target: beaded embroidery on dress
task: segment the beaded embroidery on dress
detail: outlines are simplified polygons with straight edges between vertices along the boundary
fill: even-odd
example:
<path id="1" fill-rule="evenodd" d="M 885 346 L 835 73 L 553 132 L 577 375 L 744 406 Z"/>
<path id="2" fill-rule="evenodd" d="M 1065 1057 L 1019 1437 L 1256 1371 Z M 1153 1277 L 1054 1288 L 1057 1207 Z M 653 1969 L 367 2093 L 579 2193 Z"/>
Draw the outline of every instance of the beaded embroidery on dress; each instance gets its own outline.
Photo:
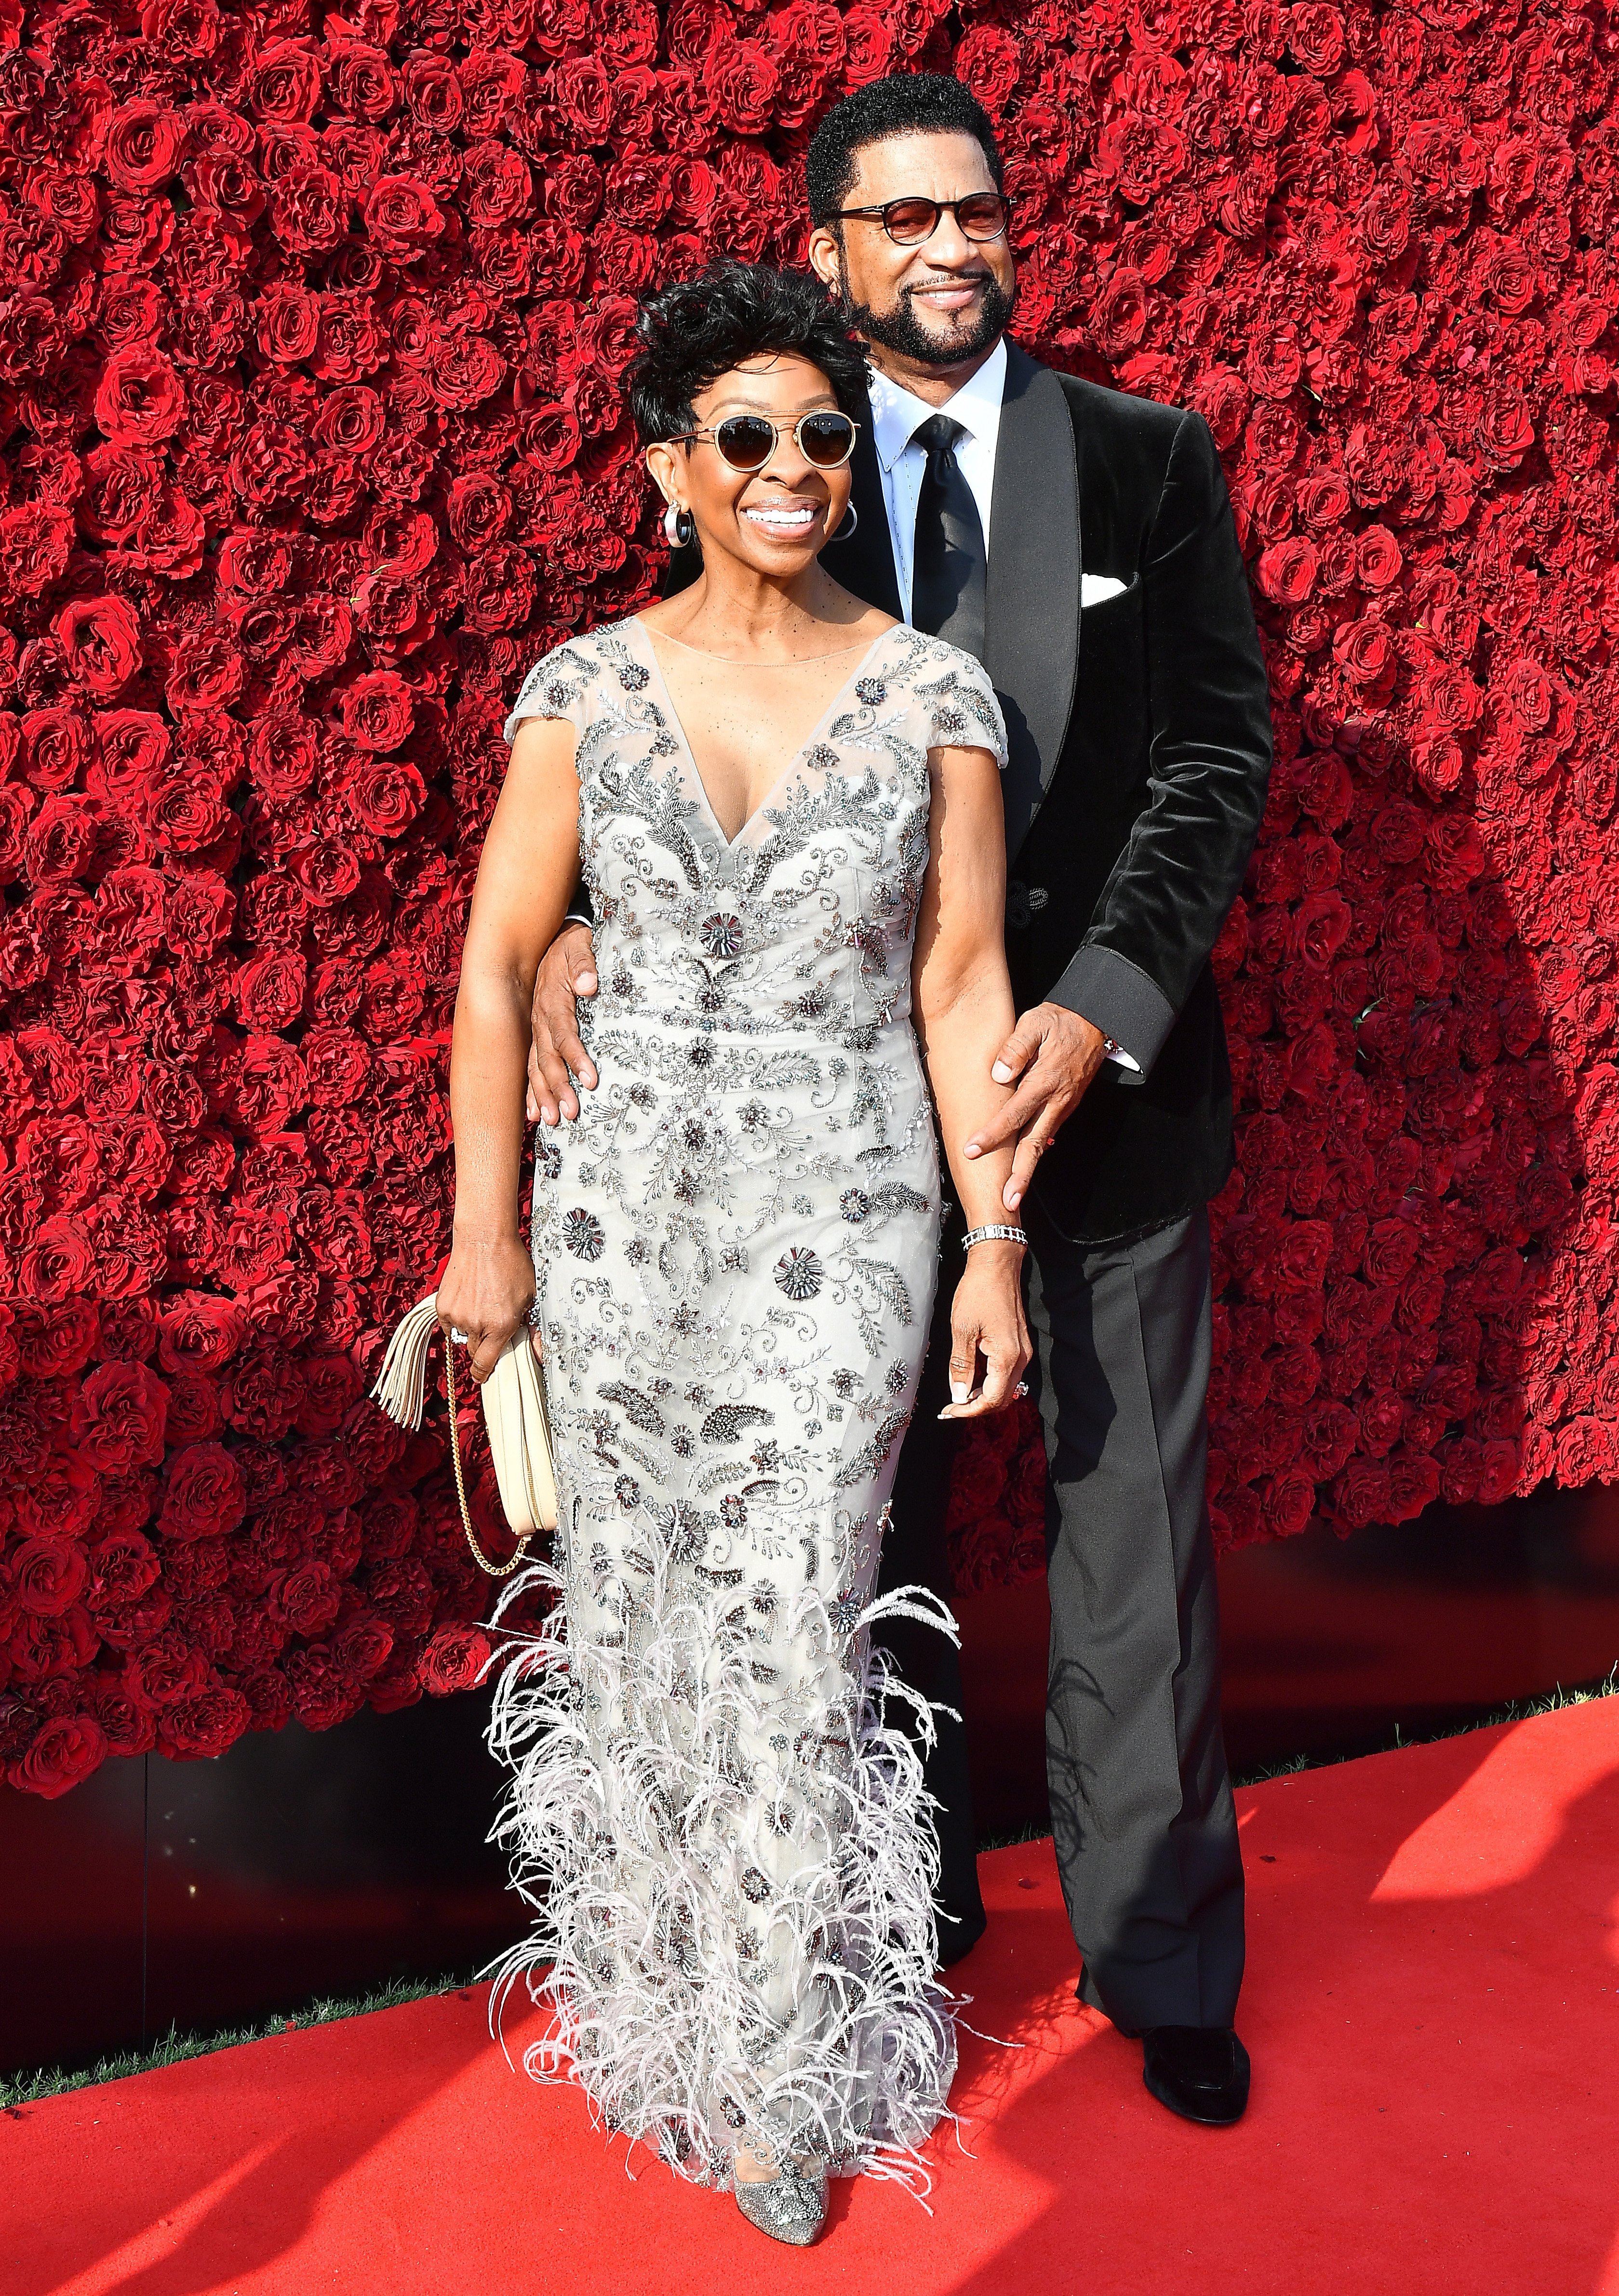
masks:
<path id="1" fill-rule="evenodd" d="M 924 1352 L 935 1279 L 941 1188 L 926 1086 L 908 1015 L 912 946 L 928 850 L 929 748 L 978 745 L 1005 763 L 1005 727 L 982 667 L 942 641 L 899 627 L 876 640 L 757 812 L 729 841 L 717 825 L 645 627 L 632 619 L 560 646 L 530 672 L 505 729 L 542 714 L 576 727 L 581 856 L 595 908 L 599 991 L 580 1021 L 600 1080 L 573 1126 L 537 1131 L 532 1242 L 562 1518 L 553 1557 L 514 1582 L 558 1591 L 544 1631 L 515 1639 L 497 1685 L 490 1742 L 514 1770 L 497 1827 L 536 1924 L 500 1965 L 497 2003 L 520 1978 L 555 2013 L 552 2031 L 523 2061 L 536 2078 L 576 2078 L 606 2127 L 652 2144 L 685 2177 L 728 2186 L 742 2133 L 834 2169 L 924 2178 L 916 2149 L 945 2110 L 957 2051 L 948 1998 L 935 1984 L 937 1847 L 916 1752 L 883 1711 L 904 1691 L 868 1638 L 872 1623 L 899 1609 L 955 1630 L 932 1595 L 871 1597 L 890 1489 Z"/>

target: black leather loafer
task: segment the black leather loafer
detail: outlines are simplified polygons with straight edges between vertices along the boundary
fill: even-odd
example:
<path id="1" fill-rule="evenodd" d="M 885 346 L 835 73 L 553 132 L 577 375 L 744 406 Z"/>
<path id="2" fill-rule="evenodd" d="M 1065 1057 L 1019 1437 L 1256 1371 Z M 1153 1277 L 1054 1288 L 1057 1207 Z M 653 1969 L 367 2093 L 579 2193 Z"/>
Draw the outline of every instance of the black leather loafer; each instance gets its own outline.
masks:
<path id="1" fill-rule="evenodd" d="M 1144 2083 L 1151 2094 L 1167 2108 L 1188 2120 L 1207 2126 L 1230 2126 L 1241 2118 L 1248 2103 L 1251 2068 L 1248 2054 L 1234 2030 L 1163 2026 L 1144 2032 Z"/>

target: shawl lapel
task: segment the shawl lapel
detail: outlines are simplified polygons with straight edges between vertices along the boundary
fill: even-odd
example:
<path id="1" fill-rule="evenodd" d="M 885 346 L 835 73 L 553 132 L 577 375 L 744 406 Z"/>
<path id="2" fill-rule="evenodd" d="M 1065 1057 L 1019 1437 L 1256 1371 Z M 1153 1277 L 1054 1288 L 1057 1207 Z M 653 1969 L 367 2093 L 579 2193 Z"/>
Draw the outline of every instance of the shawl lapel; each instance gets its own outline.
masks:
<path id="1" fill-rule="evenodd" d="M 1014 862 L 1051 783 L 1065 737 L 1075 689 L 1080 641 L 1081 549 L 1078 471 L 1073 425 L 1059 377 L 1010 343 L 996 457 L 986 597 L 986 668 L 1001 702 L 1007 724 L 1009 762 L 1004 788 L 1009 860 Z"/>

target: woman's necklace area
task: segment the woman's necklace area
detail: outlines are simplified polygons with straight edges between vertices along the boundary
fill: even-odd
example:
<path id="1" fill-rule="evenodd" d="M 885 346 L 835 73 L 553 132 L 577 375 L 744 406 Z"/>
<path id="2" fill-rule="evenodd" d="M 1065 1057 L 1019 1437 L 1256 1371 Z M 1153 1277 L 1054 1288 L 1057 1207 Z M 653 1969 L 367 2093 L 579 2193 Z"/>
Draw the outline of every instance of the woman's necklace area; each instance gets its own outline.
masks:
<path id="1" fill-rule="evenodd" d="M 661 629 L 653 634 L 656 637 L 708 660 L 729 667 L 746 668 L 778 668 L 805 667 L 823 660 L 834 659 L 858 649 L 869 649 L 875 640 L 862 639 L 841 649 L 833 649 L 818 654 L 780 660 L 761 660 L 720 655 L 709 650 L 694 647 Z"/>

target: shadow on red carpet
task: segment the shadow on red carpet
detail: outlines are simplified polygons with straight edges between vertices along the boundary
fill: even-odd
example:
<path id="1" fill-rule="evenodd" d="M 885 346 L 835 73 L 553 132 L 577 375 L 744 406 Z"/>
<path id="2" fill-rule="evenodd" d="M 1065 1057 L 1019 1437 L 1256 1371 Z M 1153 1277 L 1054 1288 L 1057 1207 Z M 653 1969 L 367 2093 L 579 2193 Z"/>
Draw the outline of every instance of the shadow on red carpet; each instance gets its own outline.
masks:
<path id="1" fill-rule="evenodd" d="M 1619 2028 L 1612 1845 L 1619 1834 L 1619 1699 L 1468 1737 L 1279 1780 L 1239 1795 L 1251 1892 L 1250 1971 L 1241 2020 L 1257 2064 L 1253 2107 L 1238 2129 L 1207 2132 L 1174 2120 L 1141 2087 L 1139 2050 L 1072 1999 L 1076 1964 L 1047 1842 L 985 1859 L 990 1935 L 957 1972 L 969 2024 L 1015 2047 L 965 2035 L 954 2102 L 964 2126 L 935 2136 L 931 2218 L 900 2190 L 866 2180 L 836 2187 L 829 2234 L 810 2252 L 765 2251 L 726 2201 L 676 2185 L 656 2163 L 604 2144 L 576 2092 L 534 2089 L 488 2043 L 481 1989 L 292 2035 L 24 2109 L 7 2121 L 0 2160 L 0 2282 L 7 2296 L 297 2296 L 330 2287 L 370 2296 L 527 2296 L 527 2291 L 698 2296 L 760 2285 L 900 2296 L 1019 2296 L 1032 2287 L 1116 2296 L 1377 2291 L 1377 2296 L 1616 2296 L 1613 2052 Z"/>

